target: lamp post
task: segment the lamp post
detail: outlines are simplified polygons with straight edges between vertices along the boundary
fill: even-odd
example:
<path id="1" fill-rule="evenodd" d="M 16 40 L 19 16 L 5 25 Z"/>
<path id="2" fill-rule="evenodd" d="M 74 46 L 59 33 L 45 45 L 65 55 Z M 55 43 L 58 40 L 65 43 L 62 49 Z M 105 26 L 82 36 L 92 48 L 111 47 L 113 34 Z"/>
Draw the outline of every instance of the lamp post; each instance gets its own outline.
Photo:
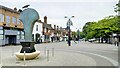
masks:
<path id="1" fill-rule="evenodd" d="M 69 19 L 66 15 L 65 18 L 68 18 L 67 24 L 68 34 L 68 46 L 71 46 L 71 38 L 70 40 L 71 36 L 70 38 L 71 29 L 70 31 L 70 26 L 73 25 L 72 20 L 71 22 L 71 18 L 74 18 L 74 16 L 71 16 Z"/>

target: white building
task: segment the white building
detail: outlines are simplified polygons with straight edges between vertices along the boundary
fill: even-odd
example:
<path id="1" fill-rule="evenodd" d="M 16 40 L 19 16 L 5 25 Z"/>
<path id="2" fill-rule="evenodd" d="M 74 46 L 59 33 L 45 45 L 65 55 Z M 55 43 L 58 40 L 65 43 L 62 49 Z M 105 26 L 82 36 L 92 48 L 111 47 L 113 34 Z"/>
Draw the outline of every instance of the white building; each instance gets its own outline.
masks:
<path id="1" fill-rule="evenodd" d="M 39 21 L 38 21 L 36 22 L 35 23 L 33 29 L 33 33 L 32 31 L 33 37 L 33 41 L 35 41 L 37 43 L 45 42 L 44 41 L 42 33 L 42 27 L 43 23 Z"/>
<path id="2" fill-rule="evenodd" d="M 51 40 L 51 30 L 53 30 L 53 27 L 52 29 L 51 24 L 47 24 L 47 17 L 45 15 L 44 20 L 44 22 L 43 22 L 40 20 L 37 21 L 34 25 L 32 35 L 33 33 L 33 41 L 35 41 L 37 43 L 46 42 L 50 42 Z"/>

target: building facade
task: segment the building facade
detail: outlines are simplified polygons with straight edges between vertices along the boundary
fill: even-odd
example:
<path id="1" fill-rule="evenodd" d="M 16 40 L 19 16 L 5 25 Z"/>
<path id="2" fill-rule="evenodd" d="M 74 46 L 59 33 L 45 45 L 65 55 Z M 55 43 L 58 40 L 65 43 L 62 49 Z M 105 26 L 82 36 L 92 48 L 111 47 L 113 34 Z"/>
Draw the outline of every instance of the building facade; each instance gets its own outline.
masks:
<path id="1" fill-rule="evenodd" d="M 50 38 L 51 36 L 51 41 L 54 42 L 58 41 L 56 42 L 65 41 L 67 40 L 67 36 L 68 30 L 65 28 L 64 28 L 54 25 L 53 28 L 53 30 L 51 30 L 51 34 Z"/>
<path id="2" fill-rule="evenodd" d="M 44 16 L 44 21 L 43 22 L 40 20 L 37 21 L 34 25 L 32 35 L 33 33 L 33 41 L 35 41 L 37 43 L 42 43 L 55 42 L 66 41 L 68 36 L 67 37 L 68 31 L 68 29 L 67 28 L 63 28 L 55 25 L 54 24 L 52 28 L 52 24 L 48 24 L 47 21 L 47 16 Z"/>
<path id="3" fill-rule="evenodd" d="M 13 9 L 3 6 L 0 5 L 0 42 L 1 40 L 0 45 L 15 44 L 20 44 L 20 41 L 24 41 L 24 37 L 23 24 L 22 23 L 19 19 L 19 17 L 20 13 L 18 12 L 16 8 Z"/>
<path id="4" fill-rule="evenodd" d="M 32 36 L 33 34 L 33 41 L 37 42 L 35 43 L 40 43 L 44 42 L 43 36 L 42 33 L 42 28 L 43 24 L 40 20 L 36 22 L 35 23 L 33 29 Z"/>
<path id="5" fill-rule="evenodd" d="M 33 33 L 33 42 L 34 40 L 37 44 L 38 43 L 50 42 L 50 37 L 52 28 L 50 23 L 49 25 L 47 22 L 47 17 L 45 15 L 44 20 L 44 22 L 43 22 L 40 20 L 37 21 L 34 25 L 32 35 Z"/>
<path id="6" fill-rule="evenodd" d="M 45 16 L 44 19 L 43 28 L 43 32 L 44 42 L 50 42 L 51 41 L 51 37 L 50 39 L 52 32 L 51 34 L 51 30 L 53 30 L 53 27 L 52 29 L 51 24 L 48 24 L 47 21 L 47 16 Z"/>

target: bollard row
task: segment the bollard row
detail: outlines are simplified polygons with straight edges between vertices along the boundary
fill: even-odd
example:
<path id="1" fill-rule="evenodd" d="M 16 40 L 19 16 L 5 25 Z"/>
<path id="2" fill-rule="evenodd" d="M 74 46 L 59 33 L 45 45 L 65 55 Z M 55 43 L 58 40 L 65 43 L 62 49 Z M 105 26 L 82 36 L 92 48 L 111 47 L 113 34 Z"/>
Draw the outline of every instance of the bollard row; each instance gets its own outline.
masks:
<path id="1" fill-rule="evenodd" d="M 45 46 L 44 51 L 44 53 L 47 57 L 47 61 L 49 61 L 50 55 L 50 52 L 48 48 L 47 50 Z M 55 52 L 54 54 L 54 48 L 52 48 L 52 52 L 51 53 L 52 53 L 52 57 L 54 57 Z M 46 52 L 47 52 L 47 53 L 46 54 Z"/>

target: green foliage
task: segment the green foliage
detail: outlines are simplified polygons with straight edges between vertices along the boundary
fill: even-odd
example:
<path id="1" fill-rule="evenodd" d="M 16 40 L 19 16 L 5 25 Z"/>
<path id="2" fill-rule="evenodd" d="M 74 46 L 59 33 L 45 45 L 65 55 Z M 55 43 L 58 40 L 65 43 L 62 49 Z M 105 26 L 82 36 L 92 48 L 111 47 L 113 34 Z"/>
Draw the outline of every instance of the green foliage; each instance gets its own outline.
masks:
<path id="1" fill-rule="evenodd" d="M 83 32 L 80 32 L 80 38 L 84 38 L 85 36 Z"/>
<path id="2" fill-rule="evenodd" d="M 96 25 L 95 26 L 96 22 L 87 22 L 83 28 L 83 32 L 86 38 L 87 39 L 92 38 L 95 34 L 94 28 Z"/>
<path id="3" fill-rule="evenodd" d="M 78 30 L 77 32 L 73 32 L 74 37 L 77 38 L 77 37 L 79 33 L 80 38 L 84 38 L 85 37 L 84 33 L 79 31 L 79 32 L 78 34 Z"/>
<path id="4" fill-rule="evenodd" d="M 120 16 L 119 15 L 117 16 L 110 16 L 106 17 L 101 20 L 100 20 L 97 22 L 88 22 L 84 25 L 83 30 L 84 35 L 86 39 L 96 38 L 103 37 L 107 38 L 108 37 L 113 33 L 119 33 L 120 35 Z M 120 0 L 119 1 L 117 5 L 116 3 L 115 12 L 120 12 Z"/>
<path id="5" fill-rule="evenodd" d="M 113 33 L 117 33 L 120 32 L 120 25 L 119 21 L 120 23 L 120 18 L 116 16 L 109 16 L 107 17 L 103 18 L 105 19 L 100 20 L 97 22 L 88 22 L 84 25 L 83 30 L 84 35 L 85 33 L 85 38 L 87 39 L 101 37 L 109 37 L 109 35 Z"/>

